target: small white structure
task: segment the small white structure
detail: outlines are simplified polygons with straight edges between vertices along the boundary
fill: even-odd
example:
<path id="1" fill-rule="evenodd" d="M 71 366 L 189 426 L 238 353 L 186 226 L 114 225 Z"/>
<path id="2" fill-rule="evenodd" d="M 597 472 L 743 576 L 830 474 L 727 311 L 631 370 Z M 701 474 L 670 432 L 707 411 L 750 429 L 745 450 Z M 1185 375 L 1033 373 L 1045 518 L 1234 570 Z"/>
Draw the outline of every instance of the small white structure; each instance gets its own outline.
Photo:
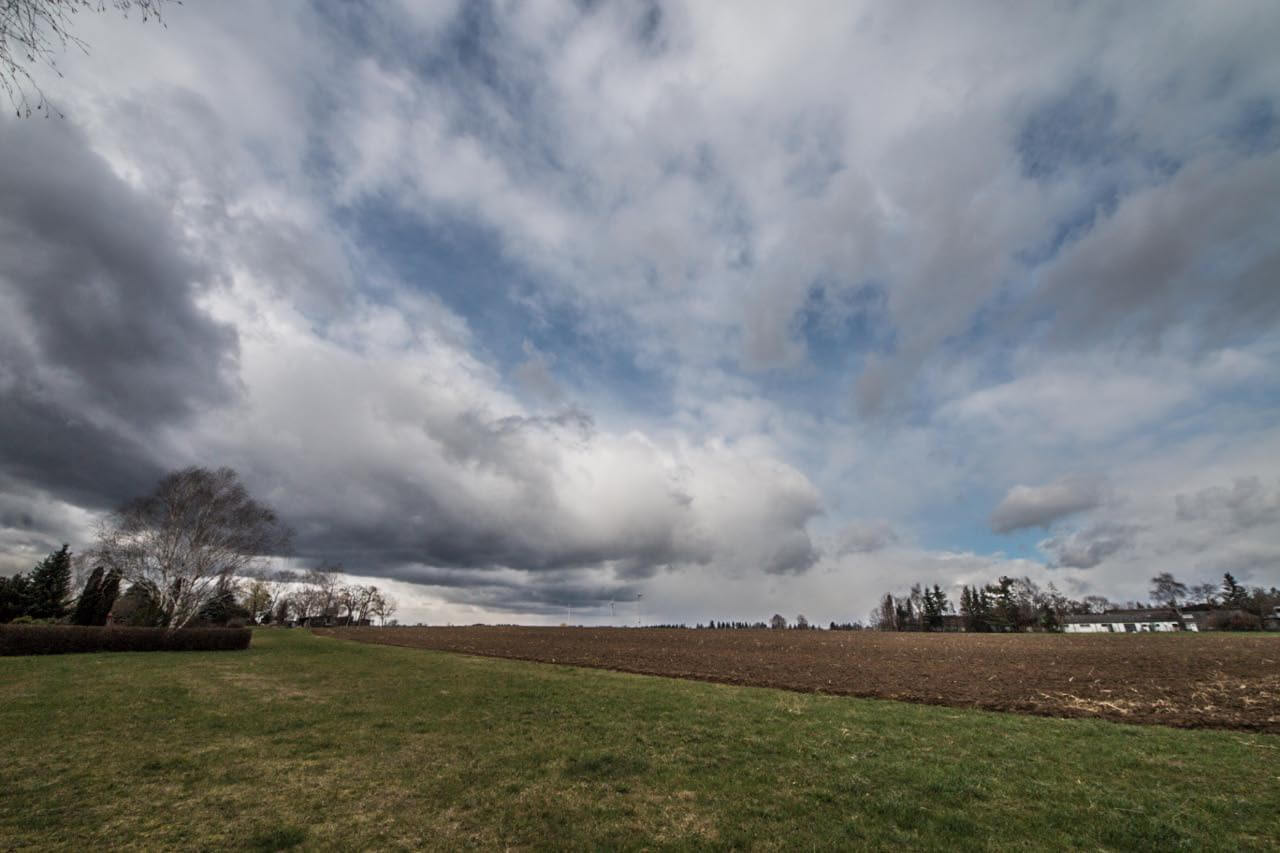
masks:
<path id="1" fill-rule="evenodd" d="M 1063 628 L 1065 633 L 1123 633 L 1191 631 L 1199 631 L 1195 618 L 1189 615 L 1182 616 L 1170 609 L 1153 610 L 1113 610 L 1098 614 L 1074 615 L 1065 617 Z"/>

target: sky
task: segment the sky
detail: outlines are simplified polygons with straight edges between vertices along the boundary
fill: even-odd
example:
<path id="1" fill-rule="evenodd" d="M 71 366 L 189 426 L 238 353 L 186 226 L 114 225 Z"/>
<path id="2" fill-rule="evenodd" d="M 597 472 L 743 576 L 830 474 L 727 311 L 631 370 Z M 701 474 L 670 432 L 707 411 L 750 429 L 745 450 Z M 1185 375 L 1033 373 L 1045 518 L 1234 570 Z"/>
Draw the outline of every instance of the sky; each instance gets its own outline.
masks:
<path id="1" fill-rule="evenodd" d="M 292 569 L 329 561 L 398 595 L 401 622 L 627 623 L 806 616 L 813 622 L 865 620 L 878 595 L 920 582 L 948 589 L 1021 575 L 1070 595 L 1146 598 L 1151 576 L 1280 585 L 1280 7 L 1273 2 L 781 3 L 191 1 L 165 9 L 163 25 L 112 13 L 75 18 L 87 46 L 34 73 L 62 118 L 0 118 L 0 572 L 24 571 L 61 542 L 88 549 L 102 515 L 178 467 L 229 465 L 296 530 Z"/>

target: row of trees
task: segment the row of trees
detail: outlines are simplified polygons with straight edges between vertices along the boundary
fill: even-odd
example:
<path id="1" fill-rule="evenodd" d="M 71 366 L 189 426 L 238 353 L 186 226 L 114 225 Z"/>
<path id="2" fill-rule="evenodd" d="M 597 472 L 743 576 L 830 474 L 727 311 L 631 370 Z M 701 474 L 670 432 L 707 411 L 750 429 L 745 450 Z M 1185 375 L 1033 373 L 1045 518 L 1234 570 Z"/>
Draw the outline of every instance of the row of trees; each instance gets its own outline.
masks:
<path id="1" fill-rule="evenodd" d="M 343 567 L 326 565 L 302 574 L 283 572 L 260 576 L 252 580 L 245 590 L 244 605 L 256 624 L 288 624 L 317 622 L 355 624 L 378 623 L 383 625 L 393 621 L 399 605 L 394 597 L 373 585 L 341 584 Z"/>
<path id="2" fill-rule="evenodd" d="M 76 566 L 68 544 L 64 544 L 60 549 L 51 553 L 28 573 L 0 578 L 0 623 L 15 622 L 60 622 L 84 626 L 105 626 L 120 593 L 123 578 L 119 572 L 98 566 L 80 583 L 76 583 Z"/>
<path id="3" fill-rule="evenodd" d="M 327 566 L 302 574 L 282 572 L 245 579 L 224 576 L 188 624 L 210 625 L 287 624 L 322 621 L 328 624 L 387 624 L 398 608 L 395 598 L 371 585 L 341 584 L 342 566 Z M 112 621 L 133 626 L 166 626 L 165 604 L 152 597 L 148 585 L 135 584 L 120 592 L 124 578 L 118 570 L 95 566 L 79 585 L 75 580 L 74 560 L 67 544 L 41 561 L 30 573 L 0 579 L 0 623 L 15 621 L 100 626 Z"/>
<path id="4" fill-rule="evenodd" d="M 695 629 L 729 630 L 817 630 L 820 626 L 812 625 L 804 614 L 796 616 L 794 622 L 790 622 L 780 614 L 774 614 L 768 622 L 762 621 L 751 622 L 745 621 L 722 621 L 712 620 L 706 624 L 700 623 L 696 624 Z M 829 626 L 829 630 L 863 630 L 863 625 L 858 622 L 846 622 L 840 623 L 832 621 Z M 682 624 L 670 627 L 687 627 Z"/>
<path id="5" fill-rule="evenodd" d="M 1077 599 L 1064 596 L 1052 582 L 1043 589 L 1028 577 L 1014 578 L 1003 576 L 993 583 L 962 586 L 957 608 L 937 584 L 931 588 L 916 584 L 903 597 L 886 593 L 871 613 L 870 625 L 880 630 L 901 631 L 934 631 L 953 626 L 976 632 L 1040 630 L 1060 630 L 1067 616 L 1104 613 L 1115 609 L 1145 609 L 1154 607 L 1239 610 L 1259 620 L 1280 604 L 1280 589 L 1246 588 L 1227 572 L 1220 584 L 1204 583 L 1189 587 L 1167 572 L 1151 578 L 1150 601 L 1113 602 L 1102 596 L 1092 595 Z"/>
<path id="6" fill-rule="evenodd" d="M 790 622 L 783 615 L 775 613 L 768 622 L 724 621 L 711 620 L 708 624 L 697 623 L 696 629 L 728 630 L 763 630 L 767 629 L 780 630 L 811 630 L 817 627 L 810 624 L 808 618 L 802 614 L 796 616 L 794 622 Z M 836 623 L 832 622 L 832 628 L 836 630 Z"/>
<path id="7" fill-rule="evenodd" d="M 265 574 L 271 558 L 288 552 L 292 535 L 273 509 L 252 499 L 232 469 L 190 468 L 165 475 L 151 494 L 133 500 L 109 516 L 100 527 L 94 548 L 74 560 L 66 544 L 26 574 L 0 579 L 0 622 L 18 620 L 103 625 L 115 609 L 128 623 L 178 628 L 194 623 L 207 624 L 289 622 L 316 620 L 368 623 L 376 619 L 384 623 L 397 611 L 395 599 L 372 586 L 341 584 L 341 566 L 325 566 L 305 574 Z M 75 563 L 93 568 L 75 582 Z"/>

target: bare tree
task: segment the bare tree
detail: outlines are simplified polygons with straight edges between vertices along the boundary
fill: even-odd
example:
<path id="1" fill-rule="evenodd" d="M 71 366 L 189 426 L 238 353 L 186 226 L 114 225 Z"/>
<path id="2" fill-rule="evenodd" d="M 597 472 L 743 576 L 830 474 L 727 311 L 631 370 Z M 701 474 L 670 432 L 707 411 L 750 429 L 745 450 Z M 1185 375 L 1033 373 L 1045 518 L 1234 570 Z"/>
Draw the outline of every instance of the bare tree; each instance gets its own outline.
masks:
<path id="1" fill-rule="evenodd" d="M 1150 595 L 1157 603 L 1176 609 L 1180 601 L 1186 598 L 1189 590 L 1185 584 L 1175 579 L 1171 573 L 1165 572 L 1157 575 L 1151 579 Z"/>
<path id="2" fill-rule="evenodd" d="M 379 619 L 380 626 L 385 627 L 388 620 L 392 618 L 398 609 L 398 601 L 389 594 L 378 591 L 375 587 L 375 592 L 370 605 L 370 615 Z"/>
<path id="3" fill-rule="evenodd" d="M 348 623 L 355 625 L 361 624 L 369 617 L 372 606 L 379 593 L 376 586 L 353 585 L 341 588 L 337 598 L 340 606 L 346 609 Z"/>
<path id="4" fill-rule="evenodd" d="M 244 592 L 243 606 L 248 610 L 255 623 L 262 623 L 269 620 L 275 611 L 276 602 L 279 595 L 275 583 L 258 577 L 250 583 Z"/>
<path id="5" fill-rule="evenodd" d="M 772 629 L 779 630 L 786 629 L 788 626 L 787 619 L 780 614 L 774 614 L 770 620 L 770 626 Z"/>
<path id="6" fill-rule="evenodd" d="M 324 563 L 307 572 L 304 581 L 313 593 L 308 602 L 308 615 L 326 619 L 337 615 L 339 604 L 339 595 L 341 591 L 341 574 L 344 568 L 339 564 Z"/>
<path id="7" fill-rule="evenodd" d="M 1084 596 L 1083 603 L 1086 613 L 1097 614 L 1101 614 L 1112 608 L 1113 604 L 1106 597 L 1097 595 Z"/>
<path id="8" fill-rule="evenodd" d="M 899 630 L 896 602 L 892 594 L 886 593 L 877 606 L 872 612 L 870 624 L 878 630 L 885 631 Z"/>
<path id="9" fill-rule="evenodd" d="M 320 609 L 320 596 L 312 586 L 304 586 L 293 591 L 287 598 L 294 617 L 301 622 L 319 615 Z"/>
<path id="10" fill-rule="evenodd" d="M 213 470 L 194 467 L 166 474 L 151 495 L 134 500 L 117 511 L 100 527 L 97 553 L 105 565 L 118 571 L 133 585 L 145 592 L 160 612 L 162 624 L 175 629 L 187 624 L 233 576 L 258 569 L 268 556 L 282 554 L 290 543 L 290 532 L 272 509 L 252 499 L 232 468 Z"/>
<path id="11" fill-rule="evenodd" d="M 1202 603 L 1206 605 L 1212 606 L 1216 603 L 1219 590 L 1219 585 L 1215 583 L 1201 583 L 1195 585 L 1190 588 L 1190 597 L 1194 600 Z"/>
<path id="12" fill-rule="evenodd" d="M 160 21 L 160 9 L 166 0 L 0 0 L 0 85 L 19 117 L 29 117 L 33 111 L 50 114 L 51 108 L 37 81 L 32 77 L 30 65 L 44 65 L 60 76 L 56 62 L 56 55 L 71 46 L 87 53 L 88 45 L 71 31 L 75 15 L 87 12 L 102 12 L 111 7 L 127 15 L 132 10 L 138 10 L 144 22 L 152 19 Z"/>

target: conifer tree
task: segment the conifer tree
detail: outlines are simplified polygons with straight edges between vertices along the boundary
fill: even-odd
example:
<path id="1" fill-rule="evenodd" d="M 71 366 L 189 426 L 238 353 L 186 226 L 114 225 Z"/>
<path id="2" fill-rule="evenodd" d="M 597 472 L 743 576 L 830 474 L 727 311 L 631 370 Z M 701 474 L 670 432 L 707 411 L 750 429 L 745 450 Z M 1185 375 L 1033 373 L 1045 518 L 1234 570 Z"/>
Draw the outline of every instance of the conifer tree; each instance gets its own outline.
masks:
<path id="1" fill-rule="evenodd" d="M 1231 572 L 1224 573 L 1224 581 L 1222 586 L 1224 603 L 1227 607 L 1243 607 L 1248 596 L 1246 589 L 1238 583 Z"/>
<path id="2" fill-rule="evenodd" d="M 33 569 L 30 575 L 30 603 L 26 614 L 36 619 L 61 619 L 67 615 L 67 601 L 70 592 L 71 572 L 71 558 L 68 545 L 64 544 L 61 549 L 51 554 Z"/>
<path id="3" fill-rule="evenodd" d="M 991 599 L 986 589 L 974 586 L 972 596 L 976 629 L 981 632 L 989 632 L 993 631 L 992 622 L 992 606 Z"/>
<path id="4" fill-rule="evenodd" d="M 122 578 L 121 572 L 113 568 L 107 575 L 101 587 L 97 603 L 97 610 L 94 615 L 93 625 L 102 626 L 106 624 L 119 595 Z"/>
<path id="5" fill-rule="evenodd" d="M 102 608 L 100 603 L 104 578 L 104 569 L 99 565 L 92 571 L 78 600 L 72 618 L 73 624 L 85 626 L 95 625 L 98 612 Z"/>
<path id="6" fill-rule="evenodd" d="M 0 623 L 6 623 L 25 614 L 29 605 L 29 580 L 26 575 L 18 574 L 11 577 L 0 577 Z"/>
<path id="7" fill-rule="evenodd" d="M 922 601 L 924 629 L 928 631 L 939 630 L 942 626 L 942 608 L 944 599 L 939 590 L 926 588 L 923 592 Z"/>

